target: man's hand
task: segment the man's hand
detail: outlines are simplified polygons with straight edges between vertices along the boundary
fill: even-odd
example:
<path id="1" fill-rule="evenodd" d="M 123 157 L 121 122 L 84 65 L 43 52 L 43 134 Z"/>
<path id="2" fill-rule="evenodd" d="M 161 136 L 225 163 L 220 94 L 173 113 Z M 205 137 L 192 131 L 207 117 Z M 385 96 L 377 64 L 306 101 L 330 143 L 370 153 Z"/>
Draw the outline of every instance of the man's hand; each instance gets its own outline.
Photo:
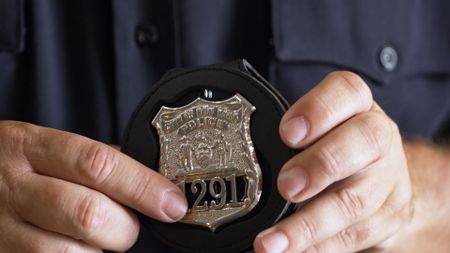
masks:
<path id="1" fill-rule="evenodd" d="M 254 246 L 257 253 L 268 252 L 354 252 L 380 244 L 398 231 L 410 218 L 412 193 L 408 168 L 403 149 L 401 136 L 396 125 L 373 100 L 371 91 L 361 78 L 351 72 L 335 72 L 326 77 L 322 82 L 295 103 L 285 114 L 280 124 L 280 136 L 288 146 L 297 149 L 305 149 L 285 164 L 278 177 L 278 188 L 283 197 L 290 201 L 297 203 L 307 201 L 298 211 L 262 233 L 255 239 Z"/>
<path id="2" fill-rule="evenodd" d="M 101 248 L 117 251 L 124 251 L 133 245 L 139 232 L 139 224 L 134 214 L 123 205 L 133 208 L 153 218 L 167 222 L 173 222 L 182 218 L 187 210 L 186 201 L 180 190 L 165 178 L 111 147 L 78 135 L 18 122 L 5 121 L 0 124 L 0 252 L 101 252 Z"/>

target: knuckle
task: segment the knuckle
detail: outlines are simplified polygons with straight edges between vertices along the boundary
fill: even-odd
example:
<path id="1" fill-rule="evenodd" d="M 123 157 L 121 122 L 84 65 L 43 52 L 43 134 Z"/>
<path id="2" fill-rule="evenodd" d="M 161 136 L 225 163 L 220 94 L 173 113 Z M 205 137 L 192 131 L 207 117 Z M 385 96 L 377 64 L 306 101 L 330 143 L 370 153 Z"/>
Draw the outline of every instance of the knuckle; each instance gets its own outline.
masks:
<path id="1" fill-rule="evenodd" d="M 380 211 L 387 216 L 391 216 L 395 214 L 396 213 L 398 208 L 397 208 L 393 205 L 389 203 L 385 203 L 385 204 L 381 206 Z"/>
<path id="2" fill-rule="evenodd" d="M 367 109 L 369 108 L 371 104 L 373 99 L 371 91 L 369 87 L 363 80 L 360 76 L 352 72 L 348 71 L 337 71 L 332 73 L 332 76 L 342 84 L 349 93 L 351 98 L 358 98 L 362 104 L 366 105 Z"/>
<path id="3" fill-rule="evenodd" d="M 0 193 L 6 192 L 11 194 L 12 197 L 15 193 L 19 194 L 22 190 L 19 186 L 23 178 L 22 176 L 31 171 L 32 169 L 26 156 L 26 146 L 30 144 L 34 136 L 38 136 L 39 127 L 32 124 L 14 121 L 0 121 L 0 171 L 1 169 L 0 178 Z"/>
<path id="4" fill-rule="evenodd" d="M 338 241 L 344 249 L 351 250 L 349 249 L 354 249 L 355 244 L 358 240 L 358 236 L 353 229 L 349 228 L 347 228 L 338 233 L 337 236 Z"/>
<path id="5" fill-rule="evenodd" d="M 315 242 L 318 235 L 318 230 L 317 226 L 313 221 L 308 218 L 304 217 L 300 217 L 299 221 L 299 225 L 301 226 L 297 227 L 302 231 L 299 231 L 299 234 L 302 234 L 305 238 L 308 241 Z"/>
<path id="6" fill-rule="evenodd" d="M 382 154 L 388 149 L 392 142 L 394 132 L 393 129 L 393 125 L 395 125 L 389 118 L 378 112 L 372 112 L 363 114 L 359 118 L 358 130 L 366 141 L 369 148 L 373 148 L 378 151 L 378 154 Z"/>
<path id="7" fill-rule="evenodd" d="M 132 199 L 133 203 L 143 203 L 144 199 L 148 197 L 147 194 L 149 191 L 148 189 L 151 187 L 152 183 L 152 179 L 150 174 L 146 172 L 143 176 L 139 177 L 138 178 L 138 182 L 136 182 L 134 192 L 137 194 L 133 194 Z M 160 201 L 156 202 L 159 203 Z"/>
<path id="8" fill-rule="evenodd" d="M 329 148 L 328 146 L 324 146 L 320 148 L 314 154 L 315 157 L 313 159 L 317 161 L 319 166 L 318 165 L 318 169 L 327 177 L 330 178 L 334 178 L 339 174 L 340 168 L 339 169 L 340 160 L 336 152 L 332 152 Z"/>
<path id="9" fill-rule="evenodd" d="M 360 217 L 367 206 L 367 204 L 364 199 L 360 194 L 348 188 L 344 188 L 336 191 L 336 195 L 335 200 L 339 208 L 343 212 L 344 216 L 348 218 L 351 221 L 355 221 Z"/>
<path id="10" fill-rule="evenodd" d="M 106 145 L 99 143 L 93 142 L 95 143 L 90 143 L 87 147 L 84 155 L 80 156 L 80 164 L 79 168 L 84 179 L 91 183 L 95 185 L 99 185 L 106 181 L 113 171 L 117 166 L 118 162 L 118 157 L 112 149 Z"/>
<path id="11" fill-rule="evenodd" d="M 0 139 L 2 144 L 2 148 L 9 147 L 13 147 L 16 151 L 23 152 L 25 144 L 29 142 L 32 136 L 31 132 L 32 133 L 37 131 L 37 127 L 31 124 L 27 123 L 12 121 L 0 121 Z"/>
<path id="12" fill-rule="evenodd" d="M 81 237 L 88 237 L 104 225 L 105 221 L 106 221 L 107 211 L 101 199 L 95 197 L 91 195 L 88 195 L 81 199 L 75 214 L 75 227 L 77 231 Z"/>
<path id="13" fill-rule="evenodd" d="M 27 176 L 31 175 L 25 167 L 21 165 L 13 165 L 16 167 L 7 167 L 6 170 L 7 170 L 0 178 L 0 195 L 3 203 L 5 204 L 1 206 L 15 212 L 20 209 L 22 205 L 24 192 L 24 188 L 27 187 Z"/>
<path id="14" fill-rule="evenodd" d="M 316 94 L 312 93 L 314 104 L 313 108 L 317 108 L 317 111 L 321 111 L 320 112 L 321 117 L 324 122 L 331 122 L 335 121 L 336 117 L 337 114 L 338 116 L 338 109 L 329 102 L 328 98 L 321 96 L 321 94 Z"/>
<path id="15" fill-rule="evenodd" d="M 3 187 L 1 182 L 0 185 L 0 192 L 4 194 L 2 197 L 4 204 L 2 207 L 11 211 L 16 212 L 23 208 L 23 195 L 25 180 L 24 182 L 25 173 L 18 173 L 18 172 L 14 174 L 8 175 L 5 181 Z"/>
<path id="16" fill-rule="evenodd" d="M 21 129 L 23 125 L 25 125 L 28 123 L 16 122 L 18 121 L 1 120 L 0 123 L 0 127 L 2 135 L 4 134 L 2 133 L 9 133 L 11 130 L 14 131 L 18 129 Z"/>
<path id="17" fill-rule="evenodd" d="M 311 246 L 306 250 L 303 252 L 307 253 L 320 253 L 325 251 L 319 246 L 320 245 L 315 244 Z"/>

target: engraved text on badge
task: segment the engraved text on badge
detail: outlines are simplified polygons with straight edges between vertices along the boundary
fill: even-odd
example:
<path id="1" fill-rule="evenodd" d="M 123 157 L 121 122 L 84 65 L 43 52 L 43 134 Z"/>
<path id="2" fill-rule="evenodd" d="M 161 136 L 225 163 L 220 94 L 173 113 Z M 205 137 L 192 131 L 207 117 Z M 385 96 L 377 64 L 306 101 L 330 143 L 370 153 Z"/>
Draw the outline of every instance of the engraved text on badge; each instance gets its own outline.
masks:
<path id="1" fill-rule="evenodd" d="M 250 135 L 250 116 L 256 108 L 238 93 L 227 100 L 219 101 L 209 101 L 199 98 L 184 106 L 176 108 L 162 107 L 151 123 L 157 129 L 160 142 L 160 164 L 159 172 L 179 186 L 185 194 L 188 201 L 189 208 L 188 213 L 180 222 L 205 226 L 214 231 L 218 226 L 234 220 L 250 212 L 258 202 L 261 194 L 262 178 L 261 172 Z"/>

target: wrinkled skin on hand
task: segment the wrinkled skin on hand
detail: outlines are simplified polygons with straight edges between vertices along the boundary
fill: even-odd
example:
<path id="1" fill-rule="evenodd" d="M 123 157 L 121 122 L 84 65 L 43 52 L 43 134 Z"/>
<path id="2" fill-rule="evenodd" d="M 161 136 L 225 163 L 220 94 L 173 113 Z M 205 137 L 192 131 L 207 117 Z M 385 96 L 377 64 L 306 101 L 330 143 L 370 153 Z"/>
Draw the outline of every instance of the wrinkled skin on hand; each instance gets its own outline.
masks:
<path id="1" fill-rule="evenodd" d="M 278 177 L 278 189 L 285 199 L 297 203 L 309 200 L 292 215 L 258 235 L 254 243 L 255 251 L 259 253 L 296 252 L 354 252 L 370 248 L 374 250 L 385 250 L 387 240 L 410 220 L 412 192 L 410 178 L 401 137 L 397 126 L 383 111 L 373 99 L 370 89 L 360 77 L 350 72 L 335 72 L 330 74 L 308 93 L 297 101 L 285 114 L 280 124 L 280 136 L 287 145 L 295 149 L 305 148 L 284 165 Z"/>
<path id="2" fill-rule="evenodd" d="M 100 252 L 104 249 L 119 251 L 125 251 L 133 245 L 139 232 L 139 224 L 137 218 L 127 207 L 131 207 L 153 218 L 167 222 L 177 221 L 184 216 L 187 208 L 184 196 L 178 188 L 162 176 L 109 146 L 78 135 L 20 122 L 2 121 L 0 127 L 0 252 L 28 252 L 32 253 L 57 252 Z"/>

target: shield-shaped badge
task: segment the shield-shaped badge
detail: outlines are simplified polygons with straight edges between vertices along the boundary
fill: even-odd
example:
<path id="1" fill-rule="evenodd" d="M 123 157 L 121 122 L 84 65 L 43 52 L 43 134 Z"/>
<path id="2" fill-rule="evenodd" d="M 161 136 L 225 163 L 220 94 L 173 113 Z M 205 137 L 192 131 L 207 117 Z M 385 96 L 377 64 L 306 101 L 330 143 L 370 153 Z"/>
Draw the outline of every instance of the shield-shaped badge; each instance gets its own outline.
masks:
<path id="1" fill-rule="evenodd" d="M 160 149 L 159 172 L 171 180 L 182 189 L 186 196 L 189 206 L 188 213 L 180 222 L 205 226 L 213 231 L 220 226 L 236 219 L 248 213 L 255 207 L 259 200 L 262 188 L 262 175 L 251 138 L 250 127 L 251 116 L 256 108 L 240 94 L 236 94 L 230 98 L 220 101 L 210 101 L 198 98 L 188 104 L 178 108 L 162 107 L 153 119 L 152 124 L 157 130 L 160 142 Z"/>
<path id="2" fill-rule="evenodd" d="M 277 190 L 277 176 L 284 164 L 297 153 L 284 144 L 278 133 L 280 120 L 290 105 L 273 86 L 261 77 L 251 65 L 243 59 L 227 63 L 170 70 L 156 83 L 138 106 L 130 119 L 121 144 L 122 151 L 152 170 L 156 170 L 173 182 L 184 192 L 188 205 L 188 212 L 181 222 L 169 223 L 161 222 L 136 211 L 143 228 L 151 233 L 151 238 L 156 238 L 173 252 L 195 253 L 200 252 L 228 253 L 233 252 L 249 252 L 257 235 L 294 211 L 296 206 L 283 198 Z M 142 238 L 146 241 L 145 231 Z"/>

